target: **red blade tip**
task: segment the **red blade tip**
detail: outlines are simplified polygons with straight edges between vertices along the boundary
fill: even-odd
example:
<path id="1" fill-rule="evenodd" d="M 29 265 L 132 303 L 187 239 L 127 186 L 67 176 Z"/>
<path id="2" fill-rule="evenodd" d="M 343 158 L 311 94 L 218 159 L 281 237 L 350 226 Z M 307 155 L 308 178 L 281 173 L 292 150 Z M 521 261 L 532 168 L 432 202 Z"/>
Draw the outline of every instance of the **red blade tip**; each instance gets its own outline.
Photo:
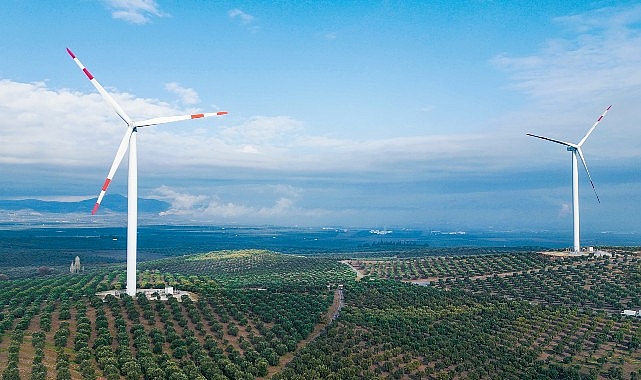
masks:
<path id="1" fill-rule="evenodd" d="M 85 73 L 89 80 L 93 80 L 94 77 L 93 76 L 88 70 L 89 69 L 84 68 L 82 71 Z"/>
<path id="2" fill-rule="evenodd" d="M 96 203 L 93 208 L 91 214 L 94 215 L 95 215 L 99 207 L 99 203 Z"/>
<path id="3" fill-rule="evenodd" d="M 216 113 L 218 115 L 226 115 L 229 113 L 226 111 L 221 111 Z"/>
<path id="4" fill-rule="evenodd" d="M 66 48 L 67 51 L 70 56 L 74 59 L 76 58 L 76 57 L 72 51 L 68 48 Z"/>

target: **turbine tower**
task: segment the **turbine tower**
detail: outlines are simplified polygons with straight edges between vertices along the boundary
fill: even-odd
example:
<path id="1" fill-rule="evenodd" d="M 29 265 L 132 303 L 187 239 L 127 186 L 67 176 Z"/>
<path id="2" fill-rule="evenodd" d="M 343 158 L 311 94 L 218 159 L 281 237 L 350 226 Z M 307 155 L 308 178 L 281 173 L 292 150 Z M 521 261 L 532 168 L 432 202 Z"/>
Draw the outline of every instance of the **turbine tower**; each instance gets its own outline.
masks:
<path id="1" fill-rule="evenodd" d="M 586 163 L 581 147 L 612 106 L 610 104 L 588 131 L 584 137 L 576 144 L 566 142 L 559 140 L 549 138 L 528 133 L 526 134 L 529 136 L 557 143 L 566 146 L 568 151 L 572 152 L 572 190 L 573 212 L 573 249 L 575 253 L 580 252 L 580 229 L 579 206 L 578 162 L 580 157 L 580 159 L 585 169 L 593 189 L 598 202 L 600 203 L 600 201 Z"/>
<path id="2" fill-rule="evenodd" d="M 136 136 L 139 128 L 178 121 L 225 115 L 227 112 L 202 113 L 179 116 L 159 117 L 141 121 L 133 121 L 106 91 L 68 47 L 67 52 L 78 66 L 85 74 L 92 84 L 123 121 L 127 124 L 127 129 L 118 149 L 114 160 L 92 211 L 92 216 L 96 213 L 106 192 L 108 187 L 126 152 L 129 151 L 128 164 L 128 207 L 127 230 L 127 276 L 126 291 L 129 296 L 136 296 L 136 264 L 137 242 L 137 163 Z"/>

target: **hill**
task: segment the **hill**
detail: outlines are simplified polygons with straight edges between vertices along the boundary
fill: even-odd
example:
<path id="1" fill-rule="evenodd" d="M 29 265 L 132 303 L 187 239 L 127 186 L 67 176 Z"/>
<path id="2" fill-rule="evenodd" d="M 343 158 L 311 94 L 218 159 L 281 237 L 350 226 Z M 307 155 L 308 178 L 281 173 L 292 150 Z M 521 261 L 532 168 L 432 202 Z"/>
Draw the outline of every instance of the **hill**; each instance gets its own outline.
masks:
<path id="1" fill-rule="evenodd" d="M 0 210 L 14 211 L 27 210 L 44 213 L 68 214 L 75 213 L 87 213 L 91 211 L 97 199 L 93 198 L 74 202 L 52 201 L 47 201 L 35 199 L 7 200 L 0 200 Z M 127 212 L 127 198 L 119 194 L 110 194 L 101 205 L 101 212 L 107 211 L 116 212 Z M 138 208 L 140 213 L 158 213 L 167 210 L 170 205 L 166 202 L 153 199 L 138 198 Z"/>

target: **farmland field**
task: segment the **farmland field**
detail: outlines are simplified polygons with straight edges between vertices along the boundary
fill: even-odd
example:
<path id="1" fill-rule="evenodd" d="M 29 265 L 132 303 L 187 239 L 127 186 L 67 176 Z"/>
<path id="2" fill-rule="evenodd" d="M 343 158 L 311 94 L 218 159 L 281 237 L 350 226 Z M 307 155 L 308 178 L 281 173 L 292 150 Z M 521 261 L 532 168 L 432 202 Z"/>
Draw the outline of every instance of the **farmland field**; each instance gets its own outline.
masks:
<path id="1" fill-rule="evenodd" d="M 617 251 L 614 257 L 551 258 L 526 249 L 422 249 L 388 246 L 368 250 L 358 249 L 317 254 L 305 249 L 304 255 L 256 249 L 219 250 L 188 255 L 158 255 L 138 264 L 138 288 L 162 288 L 168 285 L 195 296 L 171 297 L 166 301 L 140 296 L 107 297 L 103 303 L 95 292 L 124 288 L 125 266 L 98 255 L 88 254 L 98 262 L 86 261 L 80 274 L 63 273 L 63 266 L 21 265 L 6 267 L 0 285 L 0 372 L 3 379 L 373 379 L 476 379 L 483 378 L 544 379 L 638 378 L 641 373 L 641 319 L 620 316 L 621 309 L 641 309 L 641 255 L 633 249 Z"/>

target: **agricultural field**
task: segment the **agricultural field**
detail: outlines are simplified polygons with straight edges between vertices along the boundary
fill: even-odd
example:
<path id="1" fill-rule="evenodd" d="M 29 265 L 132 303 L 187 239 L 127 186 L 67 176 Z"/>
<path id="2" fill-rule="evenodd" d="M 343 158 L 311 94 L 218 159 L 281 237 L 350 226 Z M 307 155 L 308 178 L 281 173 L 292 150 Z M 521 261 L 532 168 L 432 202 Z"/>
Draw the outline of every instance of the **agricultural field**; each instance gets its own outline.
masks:
<path id="1" fill-rule="evenodd" d="M 641 319 L 621 317 L 620 308 L 640 308 L 641 257 L 626 251 L 612 258 L 579 257 L 554 259 L 529 251 L 500 252 L 443 256 L 433 254 L 393 259 L 344 258 L 350 254 L 300 256 L 261 250 L 229 250 L 139 262 L 138 288 L 163 288 L 167 285 L 194 295 L 162 300 L 142 296 L 98 299 L 95 292 L 124 288 L 125 272 L 123 265 L 96 266 L 76 275 L 35 272 L 30 276 L 0 280 L 0 373 L 3 379 L 467 379 L 495 378 L 512 379 L 587 379 L 608 378 L 637 379 L 641 373 Z"/>
<path id="2" fill-rule="evenodd" d="M 349 264 L 362 275 L 378 278 L 393 279 L 421 284 L 427 284 L 443 289 L 461 289 L 477 294 L 490 294 L 513 300 L 523 300 L 533 303 L 576 307 L 617 313 L 626 308 L 630 309 L 641 308 L 641 256 L 621 253 L 612 257 L 601 257 L 597 258 L 590 256 L 553 258 L 532 252 L 526 253 L 521 252 L 513 254 L 472 256 L 438 257 L 389 260 L 349 260 Z"/>
<path id="3" fill-rule="evenodd" d="M 3 379 L 126 379 L 243 379 L 264 378 L 278 370 L 316 329 L 328 323 L 337 292 L 334 281 L 349 280 L 354 274 L 348 267 L 335 261 L 283 255 L 265 251 L 225 251 L 207 254 L 140 263 L 139 286 L 171 286 L 195 293 L 197 300 L 186 297 L 161 301 L 140 296 L 116 298 L 110 295 L 103 301 L 94 294 L 99 291 L 124 287 L 124 274 L 122 266 L 106 270 L 89 271 L 78 275 L 60 275 L 0 282 L 0 371 Z"/>
<path id="4" fill-rule="evenodd" d="M 275 379 L 474 379 L 585 379 L 608 378 L 637 379 L 641 366 L 641 323 L 636 319 L 626 319 L 572 308 L 533 304 L 487 295 L 476 295 L 456 289 L 446 291 L 433 287 L 424 287 L 388 280 L 362 280 L 345 291 L 345 307 L 340 318 L 317 339 L 302 350 L 297 356 Z"/>
<path id="5" fill-rule="evenodd" d="M 345 317 L 331 327 L 326 335 L 307 348 L 312 351 L 315 344 L 333 345 L 313 353 L 316 358 L 322 351 L 339 353 L 328 361 L 337 360 L 351 350 L 334 339 L 350 330 L 351 346 L 368 347 L 354 356 L 352 363 L 371 363 L 367 366 L 350 367 L 362 378 L 497 378 L 638 378 L 641 373 L 641 335 L 639 318 L 622 318 L 619 312 L 623 309 L 641 309 L 641 255 L 624 250 L 613 257 L 580 257 L 552 258 L 532 252 L 516 252 L 512 254 L 430 257 L 378 260 L 355 259 L 346 261 L 360 274 L 361 280 L 355 288 L 357 295 L 346 290 L 346 305 L 352 305 L 351 298 L 356 297 L 363 306 L 356 311 L 351 308 L 345 308 Z M 298 374 L 306 367 L 299 362 L 295 362 Z M 297 378 L 292 373 L 287 378 Z"/>

